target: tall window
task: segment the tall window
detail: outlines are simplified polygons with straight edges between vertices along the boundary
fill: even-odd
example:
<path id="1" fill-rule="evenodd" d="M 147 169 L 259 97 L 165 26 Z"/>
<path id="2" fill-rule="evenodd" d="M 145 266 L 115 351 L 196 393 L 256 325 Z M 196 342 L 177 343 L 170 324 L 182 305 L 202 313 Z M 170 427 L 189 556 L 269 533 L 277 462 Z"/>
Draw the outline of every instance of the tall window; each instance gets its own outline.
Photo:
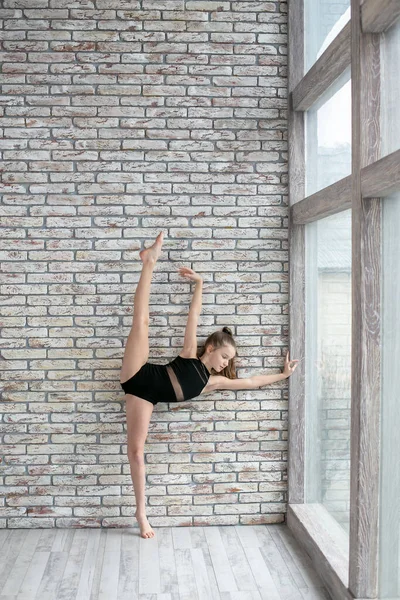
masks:
<path id="1" fill-rule="evenodd" d="M 399 74 L 400 64 L 400 19 L 395 25 L 390 28 L 382 35 L 381 46 L 381 156 L 384 156 L 400 148 L 400 112 L 399 108 L 400 96 L 400 78 Z"/>
<path id="2" fill-rule="evenodd" d="M 305 460 L 305 503 L 321 503 L 348 533 L 350 505 L 350 440 L 351 354 L 351 211 L 346 211 L 306 225 L 306 382 L 306 437 Z"/>
<path id="3" fill-rule="evenodd" d="M 310 195 L 330 185 L 351 173 L 351 92 L 350 69 L 346 70 L 306 113 L 306 195 Z"/>
<path id="4" fill-rule="evenodd" d="M 399 452 L 400 412 L 400 370 L 399 366 L 400 346 L 400 194 L 385 198 L 383 203 L 382 226 L 382 280 L 381 309 L 382 313 L 381 342 L 382 346 L 381 363 L 382 382 L 381 399 L 381 470 L 380 533 L 380 557 L 379 598 L 400 599 L 400 475 Z"/>
<path id="5" fill-rule="evenodd" d="M 350 20 L 350 0 L 307 0 L 305 3 L 304 40 L 305 44 L 305 72 L 307 72 L 310 68 L 326 49 L 344 26 Z"/>
<path id="6" fill-rule="evenodd" d="M 292 357 L 302 359 L 289 387 L 289 487 L 288 525 L 319 567 L 332 597 L 339 600 L 349 597 L 400 600 L 400 369 L 398 363 L 400 355 L 400 0 L 289 0 L 289 140 L 290 264 L 290 349 Z"/>
<path id="7" fill-rule="evenodd" d="M 381 300 L 381 429 L 380 484 L 379 579 L 379 597 L 400 600 L 400 475 L 399 452 L 400 410 L 400 371 L 398 361 L 400 354 L 400 192 L 385 197 L 382 204 Z M 381 155 L 385 156 L 400 149 L 400 76 L 399 72 L 400 58 L 400 20 L 381 35 L 380 55 L 381 61 Z"/>

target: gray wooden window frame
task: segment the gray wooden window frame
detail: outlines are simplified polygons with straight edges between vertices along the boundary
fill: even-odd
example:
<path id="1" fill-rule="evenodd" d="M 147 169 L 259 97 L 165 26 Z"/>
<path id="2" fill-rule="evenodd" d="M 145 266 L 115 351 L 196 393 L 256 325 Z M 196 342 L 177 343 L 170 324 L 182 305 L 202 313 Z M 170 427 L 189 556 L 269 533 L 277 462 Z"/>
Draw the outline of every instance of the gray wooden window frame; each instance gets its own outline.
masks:
<path id="1" fill-rule="evenodd" d="M 351 19 L 308 72 L 304 75 L 304 0 L 289 0 L 289 110 L 288 114 L 289 154 L 289 291 L 290 356 L 296 358 L 305 356 L 305 225 L 347 209 L 352 209 L 352 335 L 350 536 L 317 504 L 304 503 L 305 441 L 305 370 L 298 369 L 289 381 L 289 428 L 287 524 L 298 541 L 303 544 L 332 597 L 339 600 L 378 598 L 378 545 L 380 449 L 380 322 L 381 204 L 385 197 L 400 189 L 400 149 L 380 159 L 380 34 L 388 29 L 400 15 L 400 2 L 396 0 L 351 0 Z M 352 174 L 305 198 L 304 113 L 351 64 L 352 98 Z"/>

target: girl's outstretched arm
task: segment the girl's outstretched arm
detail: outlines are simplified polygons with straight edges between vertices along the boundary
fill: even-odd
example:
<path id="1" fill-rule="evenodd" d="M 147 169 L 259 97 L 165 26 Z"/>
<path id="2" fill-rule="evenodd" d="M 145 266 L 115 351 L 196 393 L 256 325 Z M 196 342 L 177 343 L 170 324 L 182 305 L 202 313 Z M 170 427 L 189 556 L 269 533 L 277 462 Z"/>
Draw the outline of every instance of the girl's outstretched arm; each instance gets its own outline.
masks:
<path id="1" fill-rule="evenodd" d="M 295 370 L 298 365 L 299 361 L 298 359 L 289 360 L 289 352 L 287 352 L 285 360 L 284 369 L 282 373 L 269 375 L 257 375 L 250 378 L 253 383 L 255 388 L 263 387 L 264 386 L 288 378 Z"/>
<path id="2" fill-rule="evenodd" d="M 203 280 L 201 279 L 196 281 L 195 287 L 189 311 L 189 314 L 193 312 L 199 315 L 201 314 L 202 306 L 202 298 L 203 284 Z"/>
<path id="3" fill-rule="evenodd" d="M 229 378 L 224 376 L 216 375 L 210 377 L 209 383 L 206 390 L 211 391 L 224 389 L 229 390 L 253 390 L 286 378 L 286 374 L 280 373 L 281 374 L 251 376 L 244 378 Z"/>
<path id="4" fill-rule="evenodd" d="M 191 281 L 195 281 L 195 287 L 189 311 L 185 333 L 183 350 L 193 355 L 197 352 L 197 330 L 198 320 L 201 313 L 202 305 L 202 295 L 203 281 L 202 277 L 193 271 L 193 270 L 186 267 L 181 267 L 180 270 L 181 275 Z"/>
<path id="5" fill-rule="evenodd" d="M 201 276 L 197 273 L 191 269 L 187 267 L 182 267 L 179 269 L 180 275 L 191 281 L 195 282 L 195 288 L 190 306 L 189 313 L 194 313 L 200 315 L 202 307 L 202 289 L 203 280 Z"/>
<path id="6" fill-rule="evenodd" d="M 256 375 L 249 378 L 253 385 L 251 389 L 257 389 L 266 385 L 271 384 L 276 382 L 288 378 L 283 372 L 278 374 L 266 375 Z"/>
<path id="7" fill-rule="evenodd" d="M 283 372 L 277 374 L 267 375 L 258 375 L 245 378 L 236 378 L 232 379 L 222 376 L 211 376 L 208 388 L 211 391 L 219 389 L 244 390 L 245 389 L 257 389 L 269 384 L 288 378 L 294 371 L 298 365 L 299 360 L 295 359 L 289 361 L 289 352 L 287 352 Z"/>

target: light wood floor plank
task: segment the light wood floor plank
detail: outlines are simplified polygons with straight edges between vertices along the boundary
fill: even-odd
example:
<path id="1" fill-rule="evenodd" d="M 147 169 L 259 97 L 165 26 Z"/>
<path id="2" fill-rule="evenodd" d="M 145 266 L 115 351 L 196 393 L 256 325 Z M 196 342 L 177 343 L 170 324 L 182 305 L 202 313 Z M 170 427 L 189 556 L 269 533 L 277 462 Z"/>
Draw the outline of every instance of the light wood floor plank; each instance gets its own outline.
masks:
<path id="1" fill-rule="evenodd" d="M 35 552 L 31 562 L 23 580 L 18 594 L 15 600 L 31 600 L 35 598 L 39 588 L 50 554 L 49 552 Z"/>
<path id="2" fill-rule="evenodd" d="M 119 571 L 121 547 L 121 536 L 119 530 L 109 529 L 107 533 L 103 562 L 98 600 L 117 600 L 118 592 Z M 84 598 L 78 598 L 76 600 L 84 600 Z"/>
<path id="3" fill-rule="evenodd" d="M 8 576 L 5 580 L 2 588 L 2 592 L 5 595 L 17 595 L 19 592 L 23 581 L 27 573 L 31 563 L 37 550 L 37 546 L 42 533 L 42 530 L 30 530 L 26 532 L 26 536 L 18 554 L 8 572 Z"/>
<path id="4" fill-rule="evenodd" d="M 140 537 L 139 550 L 139 595 L 145 593 L 157 594 L 161 593 L 160 570 L 159 562 L 158 541 L 157 532 L 154 538 L 144 538 Z"/>
<path id="5" fill-rule="evenodd" d="M 192 548 L 192 545 L 190 533 L 190 527 L 177 527 L 172 529 L 173 539 L 173 544 L 175 549 L 183 549 Z"/>
<path id="6" fill-rule="evenodd" d="M 57 594 L 60 583 L 68 558 L 68 552 L 59 551 L 50 552 L 49 558 L 38 589 L 36 596 L 39 600 L 53 600 L 57 598 Z"/>
<path id="7" fill-rule="evenodd" d="M 250 591 L 252 590 L 248 591 L 227 592 L 226 591 L 222 597 L 221 595 L 221 600 L 261 600 L 260 592 L 256 591 Z"/>
<path id="8" fill-rule="evenodd" d="M 121 535 L 121 547 L 120 574 L 118 586 L 118 600 L 137 600 L 139 587 L 139 547 L 140 539 L 136 532 L 130 529 L 120 530 Z"/>
<path id="9" fill-rule="evenodd" d="M 246 548 L 244 550 L 260 592 L 262 600 L 282 600 L 274 580 L 262 556 L 260 548 L 256 547 Z"/>
<path id="10" fill-rule="evenodd" d="M 309 577 L 299 561 L 290 553 L 287 546 L 284 541 L 286 533 L 290 531 L 287 526 L 279 526 L 271 525 L 268 529 L 281 554 L 288 568 L 299 587 L 303 600 L 329 600 L 330 596 L 324 589 L 322 580 L 316 575 L 314 570 L 310 568 L 310 572 L 313 576 Z M 300 556 L 304 559 L 304 553 L 299 552 Z M 302 584 L 299 583 L 303 581 L 306 587 Z"/>
<path id="11" fill-rule="evenodd" d="M 89 537 L 85 552 L 82 556 L 82 569 L 80 575 L 76 596 L 76 600 L 87 600 L 91 595 L 94 577 L 94 573 L 101 535 L 101 530 L 96 528 Z"/>
<path id="12" fill-rule="evenodd" d="M 8 529 L 0 529 L 0 549 L 2 548 L 5 542 L 10 535 L 12 530 Z"/>
<path id="13" fill-rule="evenodd" d="M 298 566 L 294 561 L 291 555 L 288 551 L 282 539 L 279 535 L 276 528 L 275 530 L 273 526 L 268 528 L 268 532 L 270 533 L 271 537 L 280 553 L 296 585 L 300 590 L 307 590 L 309 586 L 308 586 L 303 577 Z"/>
<path id="14" fill-rule="evenodd" d="M 312 564 L 311 558 L 309 556 L 301 547 L 297 542 L 287 525 L 284 525 L 276 529 L 284 544 L 294 561 L 300 570 L 307 585 L 310 589 L 315 589 L 324 588 L 324 584 L 316 572 Z"/>
<path id="15" fill-rule="evenodd" d="M 2 552 L 2 555 L 0 563 L 0 590 L 2 591 L 16 560 L 21 550 L 26 542 L 29 531 L 21 529 L 22 530 L 12 530 L 9 537 L 6 545 Z M 37 539 L 40 535 L 40 531 L 35 534 Z M 34 540 L 35 536 L 30 539 Z M 4 593 L 4 595 L 10 595 L 5 593 Z"/>
<path id="16" fill-rule="evenodd" d="M 257 584 L 254 578 L 243 547 L 237 534 L 235 526 L 226 526 L 220 528 L 221 537 L 236 581 L 237 586 L 239 591 L 249 591 L 253 590 L 257 591 Z"/>
<path id="17" fill-rule="evenodd" d="M 262 542 L 262 546 L 260 550 L 263 556 L 265 562 L 273 578 L 279 593 L 282 600 L 299 600 L 299 595 L 301 599 L 301 592 L 297 587 L 293 578 L 270 534 L 267 528 L 260 526 L 254 526 L 258 536 Z"/>
<path id="18" fill-rule="evenodd" d="M 194 527 L 190 529 L 192 548 L 201 550 L 206 569 L 207 577 L 211 592 L 211 598 L 214 600 L 220 600 L 220 595 L 215 574 L 208 545 L 205 534 L 205 527 Z"/>
<path id="19" fill-rule="evenodd" d="M 302 600 L 331 600 L 331 597 L 325 589 L 321 588 L 314 590 L 307 588 L 307 590 L 301 590 L 302 598 Z"/>
<path id="20" fill-rule="evenodd" d="M 220 592 L 229 591 L 238 591 L 237 585 L 221 538 L 219 527 L 206 527 L 205 530 L 206 539 L 208 544 L 218 586 Z"/>
<path id="21" fill-rule="evenodd" d="M 247 527 L 239 526 L 234 526 L 236 532 L 243 548 L 259 547 L 262 545 L 255 531 L 252 526 L 245 526 Z"/>
<path id="22" fill-rule="evenodd" d="M 160 571 L 161 593 L 157 595 L 168 594 L 172 596 L 172 600 L 179 599 L 179 590 L 175 552 L 174 551 L 174 541 L 173 530 L 178 528 L 159 528 L 157 532 L 158 538 L 159 557 Z M 187 528 L 179 528 L 183 530 Z"/>
<path id="23" fill-rule="evenodd" d="M 199 600 L 208 600 L 213 597 L 212 594 L 210 582 L 208 578 L 207 570 L 207 566 L 204 557 L 203 550 L 200 548 L 193 548 L 189 551 L 191 551 L 192 562 L 195 567 L 194 570 L 195 579 L 196 583 L 197 593 Z"/>
<path id="24" fill-rule="evenodd" d="M 74 534 L 74 530 L 70 529 L 56 529 L 55 534 L 51 548 L 51 552 L 61 552 L 68 551 L 71 546 Z"/>
<path id="25" fill-rule="evenodd" d="M 57 534 L 57 529 L 40 529 L 41 534 L 37 544 L 37 551 L 46 552 L 51 552 L 54 542 L 54 540 Z"/>
<path id="26" fill-rule="evenodd" d="M 74 531 L 74 535 L 70 546 L 68 559 L 63 573 L 58 592 L 57 600 L 75 600 L 79 584 L 81 569 L 82 571 L 82 562 L 81 557 L 85 554 L 88 541 L 93 532 L 91 529 L 79 529 Z"/>
<path id="27" fill-rule="evenodd" d="M 91 595 L 88 596 L 88 599 L 93 600 L 98 600 L 103 571 L 104 555 L 106 546 L 107 538 L 107 530 L 103 529 L 104 530 L 100 530 L 100 535 L 98 543 L 94 567 L 92 583 L 91 588 Z M 95 530 L 92 530 L 92 536 L 95 532 Z M 77 592 L 79 594 L 79 587 Z"/>
<path id="28" fill-rule="evenodd" d="M 190 548 L 185 548 L 181 550 L 175 550 L 175 555 L 177 568 L 177 572 L 180 600 L 198 600 L 198 596 L 192 559 L 191 550 Z"/>
<path id="29" fill-rule="evenodd" d="M 137 528 L 48 530 L 42 529 L 0 531 L 1 558 L 0 563 L 0 600 L 330 600 L 330 596 L 313 568 L 310 557 L 303 551 L 285 524 L 271 525 L 156 528 L 156 537 L 149 539 L 140 538 Z"/>

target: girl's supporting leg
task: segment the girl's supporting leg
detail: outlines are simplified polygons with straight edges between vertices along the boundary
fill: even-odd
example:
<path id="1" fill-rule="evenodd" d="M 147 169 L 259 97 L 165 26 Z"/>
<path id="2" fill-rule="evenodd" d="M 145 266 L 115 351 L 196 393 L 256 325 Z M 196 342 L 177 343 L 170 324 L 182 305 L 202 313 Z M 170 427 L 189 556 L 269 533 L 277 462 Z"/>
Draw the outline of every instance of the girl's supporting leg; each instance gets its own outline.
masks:
<path id="1" fill-rule="evenodd" d="M 126 395 L 126 409 L 128 429 L 128 455 L 136 501 L 136 509 L 135 516 L 138 522 L 140 529 L 140 533 L 143 538 L 150 538 L 155 536 L 154 532 L 147 520 L 145 505 L 145 478 L 144 447 L 152 412 L 154 407 L 151 402 L 133 395 Z"/>

